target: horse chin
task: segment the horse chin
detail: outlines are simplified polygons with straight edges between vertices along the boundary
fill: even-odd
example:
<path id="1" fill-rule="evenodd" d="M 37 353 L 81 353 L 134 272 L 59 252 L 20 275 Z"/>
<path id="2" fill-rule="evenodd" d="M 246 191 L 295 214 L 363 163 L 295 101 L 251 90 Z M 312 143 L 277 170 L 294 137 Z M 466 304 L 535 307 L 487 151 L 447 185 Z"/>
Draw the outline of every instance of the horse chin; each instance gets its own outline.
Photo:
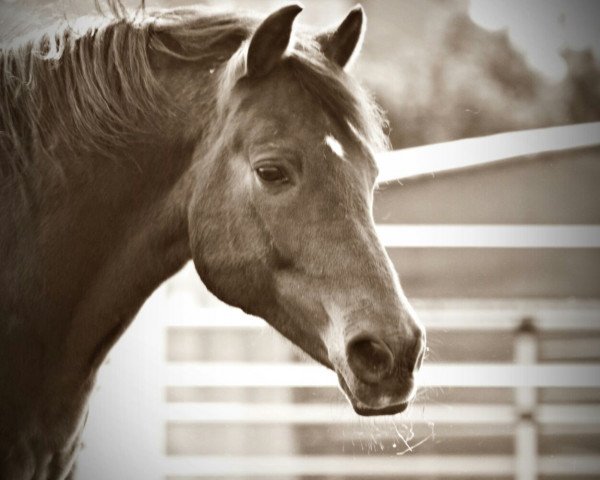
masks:
<path id="1" fill-rule="evenodd" d="M 406 410 L 409 404 L 409 401 L 399 401 L 395 402 L 388 396 L 380 396 L 367 402 L 359 398 L 353 393 L 348 384 L 340 372 L 336 372 L 338 377 L 339 385 L 356 413 L 361 416 L 375 416 L 394 415 L 402 412 Z"/>
<path id="2" fill-rule="evenodd" d="M 364 407 L 356 404 L 352 404 L 354 410 L 358 415 L 363 416 L 375 416 L 394 415 L 405 411 L 408 406 L 408 402 L 405 402 L 397 404 L 391 405 L 386 407 L 373 409 L 374 408 Z"/>

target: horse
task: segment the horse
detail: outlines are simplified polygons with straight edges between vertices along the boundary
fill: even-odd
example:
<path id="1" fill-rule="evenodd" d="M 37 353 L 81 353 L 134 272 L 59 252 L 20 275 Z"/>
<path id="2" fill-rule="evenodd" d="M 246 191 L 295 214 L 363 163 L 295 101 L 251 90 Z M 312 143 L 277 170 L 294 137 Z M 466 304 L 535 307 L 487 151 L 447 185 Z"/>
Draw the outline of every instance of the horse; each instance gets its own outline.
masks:
<path id="1" fill-rule="evenodd" d="M 373 192 L 377 174 L 375 152 L 387 148 L 384 115 L 369 95 L 348 72 L 365 35 L 365 13 L 357 5 L 337 27 L 320 31 L 294 24 L 302 8 L 292 3 L 263 18 L 252 14 L 214 12 L 200 7 L 126 10 L 119 1 L 108 1 L 112 11 L 52 26 L 4 46 L 1 53 L 0 96 L 0 477 L 4 479 L 71 479 L 95 375 L 106 356 L 152 291 L 191 259 L 201 280 L 220 300 L 263 319 L 318 362 L 336 372 L 341 388 L 358 415 L 393 415 L 406 409 L 416 390 L 414 377 L 423 360 L 426 333 L 400 287 L 399 279 L 375 231 L 372 213 Z"/>

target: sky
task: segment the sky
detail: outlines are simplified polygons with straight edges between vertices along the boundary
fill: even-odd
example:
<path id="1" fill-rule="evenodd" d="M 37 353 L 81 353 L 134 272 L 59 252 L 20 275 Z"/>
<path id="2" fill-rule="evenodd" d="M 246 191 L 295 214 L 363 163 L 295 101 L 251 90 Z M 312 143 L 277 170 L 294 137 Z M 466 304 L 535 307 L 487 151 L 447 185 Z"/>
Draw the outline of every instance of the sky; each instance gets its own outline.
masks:
<path id="1" fill-rule="evenodd" d="M 470 17 L 479 25 L 490 30 L 506 29 L 511 40 L 525 55 L 529 64 L 552 80 L 560 80 L 567 72 L 566 64 L 559 53 L 566 48 L 577 50 L 589 48 L 593 50 L 596 59 L 600 59 L 600 1 L 594 0 L 470 0 Z"/>

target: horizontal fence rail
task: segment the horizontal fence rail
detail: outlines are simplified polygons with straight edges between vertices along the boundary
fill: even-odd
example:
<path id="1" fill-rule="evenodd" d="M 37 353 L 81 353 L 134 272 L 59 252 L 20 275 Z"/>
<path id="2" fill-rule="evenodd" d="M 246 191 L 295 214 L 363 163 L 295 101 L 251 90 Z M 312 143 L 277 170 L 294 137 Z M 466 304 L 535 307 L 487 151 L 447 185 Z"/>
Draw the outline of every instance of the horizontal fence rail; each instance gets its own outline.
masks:
<path id="1" fill-rule="evenodd" d="M 472 330 L 509 331 L 518 329 L 526 318 L 535 329 L 546 331 L 581 331 L 600 332 L 600 301 L 540 301 L 520 300 L 500 301 L 496 300 L 482 301 L 465 300 L 461 301 L 427 300 L 412 299 L 411 303 L 415 309 L 420 319 L 429 330 Z M 197 304 L 192 294 L 186 293 L 172 293 L 170 301 L 170 315 L 164 320 L 167 327 L 174 327 L 208 329 L 267 329 L 271 328 L 265 321 L 259 318 L 247 315 L 237 309 L 218 307 L 203 307 Z"/>
<path id="2" fill-rule="evenodd" d="M 600 143 L 600 122 L 589 123 L 505 133 L 482 137 L 464 139 L 437 144 L 408 148 L 379 154 L 377 158 L 380 172 L 377 180 L 379 184 L 422 175 L 431 175 L 442 172 L 464 168 L 481 166 L 517 157 L 595 146 Z"/>
<path id="3" fill-rule="evenodd" d="M 168 405 L 166 416 L 168 421 L 181 422 L 226 423 L 251 423 L 315 424 L 336 425 L 357 422 L 357 417 L 349 405 L 331 404 L 272 404 L 218 403 L 205 402 L 200 404 L 190 403 L 175 403 Z M 400 423 L 411 422 L 463 424 L 512 424 L 520 420 L 518 412 L 510 405 L 465 404 L 435 405 L 417 403 L 393 420 L 388 417 L 373 417 L 361 420 L 369 424 L 389 424 L 392 420 Z M 569 425 L 600 425 L 600 405 L 576 405 L 562 404 L 560 405 L 540 405 L 536 411 L 536 419 L 540 424 Z"/>
<path id="4" fill-rule="evenodd" d="M 387 475 L 412 478 L 429 475 L 451 476 L 463 479 L 470 476 L 496 476 L 511 475 L 515 473 L 515 459 L 511 456 L 495 455 L 471 456 L 465 455 L 423 456 L 412 456 L 407 455 L 387 458 L 334 456 L 212 456 L 172 457 L 166 460 L 167 471 L 172 475 L 190 475 L 197 476 L 199 471 L 204 476 L 218 476 L 235 475 L 275 477 L 301 475 L 324 475 L 347 476 L 362 478 Z M 539 457 L 537 469 L 540 475 L 596 475 L 600 470 L 600 459 L 591 455 L 561 455 Z"/>
<path id="5" fill-rule="evenodd" d="M 384 247 L 401 248 L 413 247 L 426 248 L 563 248 L 600 248 L 600 226 L 582 225 L 554 225 L 550 226 L 542 225 L 377 225 L 377 232 Z"/>
<path id="6" fill-rule="evenodd" d="M 437 363 L 424 365 L 417 378 L 417 384 L 424 387 L 484 387 L 491 388 L 514 387 L 573 387 L 600 388 L 600 368 L 595 364 L 544 364 L 528 365 L 500 364 Z M 168 386 L 183 386 L 187 385 L 202 386 L 245 387 L 257 386 L 268 387 L 335 387 L 338 383 L 336 374 L 320 365 L 289 363 L 270 363 L 196 362 L 188 364 L 182 362 L 169 364 L 166 368 L 165 377 Z"/>

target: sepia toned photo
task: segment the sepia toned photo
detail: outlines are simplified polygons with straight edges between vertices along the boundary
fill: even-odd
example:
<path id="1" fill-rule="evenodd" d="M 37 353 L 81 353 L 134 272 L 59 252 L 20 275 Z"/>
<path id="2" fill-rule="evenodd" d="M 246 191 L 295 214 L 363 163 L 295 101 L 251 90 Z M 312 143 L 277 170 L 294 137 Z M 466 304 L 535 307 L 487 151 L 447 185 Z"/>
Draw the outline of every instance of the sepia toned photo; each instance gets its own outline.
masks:
<path id="1" fill-rule="evenodd" d="M 0 480 L 600 480 L 600 2 L 587 0 L 303 0 L 0 0 Z"/>

